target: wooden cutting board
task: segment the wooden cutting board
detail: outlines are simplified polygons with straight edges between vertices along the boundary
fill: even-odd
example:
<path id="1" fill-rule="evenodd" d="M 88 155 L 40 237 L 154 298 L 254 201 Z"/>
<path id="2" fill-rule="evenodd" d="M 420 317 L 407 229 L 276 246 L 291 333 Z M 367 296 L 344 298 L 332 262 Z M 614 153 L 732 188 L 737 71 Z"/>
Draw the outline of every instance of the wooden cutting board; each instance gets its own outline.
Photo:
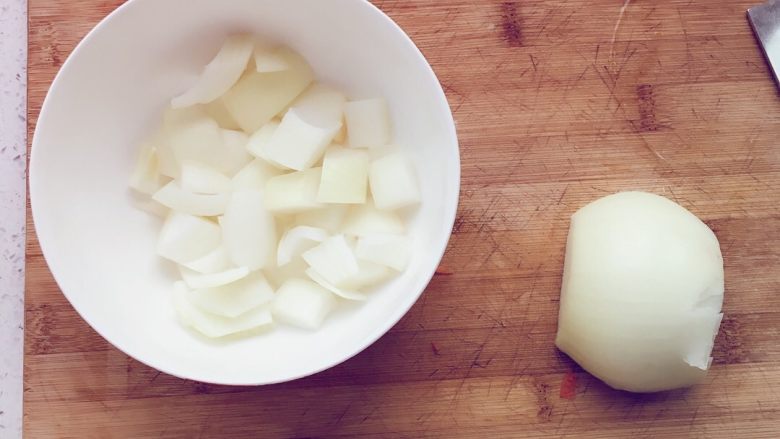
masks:
<path id="1" fill-rule="evenodd" d="M 442 270 L 410 313 L 386 336 L 355 358 L 316 376 L 285 384 L 255 388 L 206 385 L 161 374 L 119 353 L 83 322 L 60 293 L 46 266 L 32 224 L 28 223 L 24 422 L 28 438 L 257 437 L 649 437 L 780 437 L 780 99 L 744 16 L 753 1 L 667 0 L 641 1 L 597 0 L 581 2 L 546 0 L 503 2 L 385 0 L 375 2 L 410 34 L 434 67 L 448 95 L 458 126 L 463 164 L 462 201 Z M 642 396 L 613 391 L 578 368 L 554 347 L 563 252 L 570 214 L 587 202 L 611 192 L 630 189 L 648 190 L 672 198 L 704 219 L 719 237 L 724 253 L 727 279 L 726 316 L 716 343 L 713 366 L 706 382 L 692 389 Z M 49 83 L 74 46 L 93 25 L 120 4 L 121 0 L 30 0 L 29 113 L 30 135 Z M 576 379 L 576 393 L 569 399 L 561 397 L 562 382 Z"/>

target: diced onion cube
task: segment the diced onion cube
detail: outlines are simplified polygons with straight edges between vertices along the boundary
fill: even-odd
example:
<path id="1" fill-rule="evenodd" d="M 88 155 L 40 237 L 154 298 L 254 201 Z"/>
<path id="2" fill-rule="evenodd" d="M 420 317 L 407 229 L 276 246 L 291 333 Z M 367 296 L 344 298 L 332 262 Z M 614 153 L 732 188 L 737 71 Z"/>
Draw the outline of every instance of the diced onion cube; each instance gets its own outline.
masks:
<path id="1" fill-rule="evenodd" d="M 402 153 L 394 153 L 375 160 L 370 164 L 369 179 L 372 196 L 376 207 L 380 209 L 395 209 L 419 203 L 420 199 L 420 193 L 415 173 L 411 164 Z"/>
<path id="2" fill-rule="evenodd" d="M 216 273 L 226 270 L 231 266 L 231 262 L 224 248 L 224 246 L 220 245 L 212 251 L 201 257 L 190 262 L 182 263 L 182 266 L 199 273 L 208 274 Z"/>
<path id="3" fill-rule="evenodd" d="M 184 213 L 174 211 L 169 214 L 164 223 L 160 232 L 157 245 L 157 251 L 160 256 L 181 264 L 187 263 L 202 257 L 215 249 L 220 244 L 221 238 L 220 227 L 215 223 L 206 219 Z"/>
<path id="4" fill-rule="evenodd" d="M 247 276 L 251 272 L 245 267 L 240 267 L 228 269 L 220 272 L 205 274 L 190 270 L 183 266 L 179 267 L 182 278 L 190 288 L 210 288 L 217 287 L 235 282 Z"/>
<path id="5" fill-rule="evenodd" d="M 278 49 L 272 49 L 262 44 L 258 44 L 255 48 L 254 55 L 255 67 L 257 72 L 264 73 L 281 72 L 289 69 L 292 67 L 284 55 L 285 54 Z"/>
<path id="6" fill-rule="evenodd" d="M 344 205 L 328 205 L 327 207 L 306 211 L 299 214 L 294 217 L 293 222 L 295 224 L 310 226 L 320 228 L 325 230 L 334 235 L 340 228 L 347 214 L 349 207 Z"/>
<path id="7" fill-rule="evenodd" d="M 228 193 L 214 194 L 198 194 L 184 190 L 180 186 L 176 180 L 170 182 L 154 194 L 152 198 L 161 204 L 175 211 L 200 216 L 217 216 L 224 213 L 229 199 Z"/>
<path id="8" fill-rule="evenodd" d="M 251 37 L 243 35 L 236 35 L 228 38 L 216 56 L 205 68 L 195 85 L 183 94 L 174 98 L 171 102 L 172 107 L 177 108 L 187 107 L 192 105 L 208 103 L 218 98 L 230 89 L 241 76 L 254 50 L 254 42 Z"/>
<path id="9" fill-rule="evenodd" d="M 182 189 L 190 192 L 202 194 L 218 194 L 230 191 L 232 187 L 231 180 L 223 174 L 216 170 L 205 165 L 195 162 L 184 162 L 182 168 L 180 182 Z"/>
<path id="10" fill-rule="evenodd" d="M 339 126 L 319 127 L 311 124 L 303 120 L 293 108 L 286 113 L 278 127 L 260 152 L 260 156 L 274 163 L 290 169 L 301 171 L 312 167 L 321 157 L 338 130 Z"/>
<path id="11" fill-rule="evenodd" d="M 321 168 L 313 168 L 308 170 L 277 176 L 268 180 L 265 187 L 265 202 L 268 209 L 274 212 L 281 213 L 294 213 L 321 207 L 322 205 L 316 201 L 321 175 Z"/>
<path id="12" fill-rule="evenodd" d="M 368 235 L 358 239 L 355 250 L 355 254 L 359 259 L 387 266 L 400 272 L 404 270 L 408 264 L 411 254 L 411 244 L 408 237 L 400 235 Z"/>
<path id="13" fill-rule="evenodd" d="M 277 253 L 277 265 L 282 266 L 288 264 L 294 258 L 328 238 L 328 232 L 322 229 L 306 226 L 297 226 L 287 231 L 282 237 L 279 242 Z"/>
<path id="14" fill-rule="evenodd" d="M 214 161 L 216 167 L 230 176 L 232 176 L 250 162 L 253 158 L 247 150 L 247 146 L 249 138 L 246 134 L 240 131 L 222 129 L 221 134 L 223 142 L 223 149 L 220 154 L 219 159 Z"/>
<path id="15" fill-rule="evenodd" d="M 336 301 L 332 293 L 314 282 L 300 279 L 290 279 L 283 284 L 276 293 L 272 309 L 273 315 L 280 321 L 299 327 L 312 330 L 320 327 L 327 316 L 335 307 Z"/>
<path id="16" fill-rule="evenodd" d="M 347 128 L 348 143 L 350 147 L 367 148 L 380 147 L 389 143 L 391 133 L 388 108 L 384 99 L 380 98 L 347 102 L 344 109 Z"/>
<path id="17" fill-rule="evenodd" d="M 306 271 L 306 275 L 312 280 L 329 291 L 338 296 L 348 300 L 359 301 L 364 301 L 368 298 L 363 294 L 355 291 L 351 291 L 339 288 L 331 284 L 312 268 L 308 268 Z"/>
<path id="18" fill-rule="evenodd" d="M 376 209 L 371 202 L 366 204 L 355 206 L 350 209 L 344 222 L 342 229 L 343 233 L 354 236 L 362 236 L 376 234 L 400 234 L 404 233 L 404 225 L 402 220 L 395 212 Z"/>
<path id="19" fill-rule="evenodd" d="M 357 204 L 365 203 L 368 183 L 368 169 L 369 161 L 368 152 L 361 150 L 335 147 L 327 150 L 323 163 L 321 180 L 317 198 L 317 202 L 328 203 Z"/>
<path id="20" fill-rule="evenodd" d="M 143 144 L 135 167 L 131 176 L 129 186 L 133 189 L 144 194 L 152 194 L 160 188 L 160 180 L 159 164 L 156 149 L 150 142 Z"/>
<path id="21" fill-rule="evenodd" d="M 315 247 L 303 253 L 303 258 L 307 263 L 312 268 L 326 280 L 330 283 L 338 286 L 344 281 L 357 274 L 359 270 L 357 260 L 344 235 L 337 235 L 327 239 Z"/>
<path id="22" fill-rule="evenodd" d="M 314 78 L 313 72 L 305 60 L 298 54 L 287 48 L 283 48 L 278 51 L 279 55 L 289 64 L 291 68 L 278 72 L 261 73 L 256 71 L 249 71 L 222 97 L 227 109 L 242 129 L 248 133 L 253 133 L 267 123 L 284 109 L 302 92 L 307 88 Z"/>
<path id="23" fill-rule="evenodd" d="M 311 124 L 321 127 L 332 127 L 337 126 L 341 127 L 343 119 L 344 107 L 346 100 L 344 94 L 335 89 L 325 85 L 319 84 L 313 84 L 300 96 L 293 103 L 291 107 L 302 119 Z"/>
<path id="24" fill-rule="evenodd" d="M 249 163 L 236 174 L 232 180 L 232 186 L 234 190 L 249 190 L 264 191 L 265 185 L 270 178 L 280 175 L 283 172 L 261 159 L 255 159 Z"/>
<path id="25" fill-rule="evenodd" d="M 224 317 L 237 317 L 258 307 L 271 302 L 274 297 L 274 292 L 261 272 L 256 272 L 232 283 L 214 287 L 191 290 L 188 295 L 191 302 L 204 311 Z"/>
<path id="26" fill-rule="evenodd" d="M 173 294 L 174 306 L 181 322 L 185 325 L 191 327 L 205 336 L 212 338 L 217 338 L 249 331 L 273 323 L 273 319 L 270 311 L 263 307 L 259 307 L 236 318 L 229 318 L 206 312 L 191 303 L 188 297 L 188 290 L 185 283 L 180 281 L 174 284 Z"/>
<path id="27" fill-rule="evenodd" d="M 237 266 L 246 267 L 253 271 L 264 267 L 272 261 L 277 242 L 275 220 L 265 206 L 262 192 L 244 190 L 235 192 L 231 196 L 224 215 L 220 220 L 225 248 L 232 262 Z"/>
<path id="28" fill-rule="evenodd" d="M 344 289 L 356 291 L 366 288 L 372 287 L 386 280 L 391 276 L 396 273 L 386 266 L 363 260 L 358 260 L 359 270 L 357 274 L 342 282 L 339 286 Z"/>
<path id="29" fill-rule="evenodd" d="M 278 121 L 272 120 L 256 131 L 250 138 L 247 147 L 248 151 L 254 156 L 269 162 L 269 158 L 265 156 L 267 146 L 280 124 Z M 278 168 L 282 166 L 275 164 Z"/>

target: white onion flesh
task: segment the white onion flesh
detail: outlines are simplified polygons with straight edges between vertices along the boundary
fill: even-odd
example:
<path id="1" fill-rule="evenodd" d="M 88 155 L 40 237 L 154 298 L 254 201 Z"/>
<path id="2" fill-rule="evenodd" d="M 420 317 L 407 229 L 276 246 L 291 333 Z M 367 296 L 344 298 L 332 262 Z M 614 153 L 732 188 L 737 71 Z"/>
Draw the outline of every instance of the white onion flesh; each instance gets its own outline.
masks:
<path id="1" fill-rule="evenodd" d="M 292 67 L 290 63 L 285 57 L 283 52 L 281 52 L 277 49 L 272 49 L 259 45 L 255 48 L 254 55 L 254 59 L 256 71 L 262 73 L 284 72 Z"/>
<path id="2" fill-rule="evenodd" d="M 269 179 L 282 174 L 280 170 L 261 159 L 255 159 L 250 162 L 235 175 L 232 180 L 232 184 L 233 190 L 249 190 L 264 191 L 266 183 Z"/>
<path id="3" fill-rule="evenodd" d="M 375 160 L 370 164 L 369 177 L 371 192 L 376 207 L 380 209 L 397 209 L 419 203 L 421 198 L 416 176 L 413 167 L 402 153 L 393 153 Z"/>
<path id="4" fill-rule="evenodd" d="M 348 278 L 340 283 L 339 288 L 353 291 L 357 291 L 373 287 L 384 282 L 397 273 L 385 266 L 371 262 L 362 260 L 358 260 L 358 273 Z"/>
<path id="5" fill-rule="evenodd" d="M 295 213 L 322 207 L 316 200 L 321 177 L 321 168 L 313 168 L 303 171 L 295 172 L 271 178 L 267 182 L 265 188 L 265 199 L 266 207 L 270 210 L 277 213 Z"/>
<path id="6" fill-rule="evenodd" d="M 348 142 L 350 147 L 367 148 L 380 147 L 389 144 L 391 130 L 390 126 L 389 113 L 385 100 L 380 98 L 355 101 L 345 103 L 344 111 L 347 127 Z"/>
<path id="7" fill-rule="evenodd" d="M 341 125 L 325 127 L 318 127 L 303 120 L 297 113 L 295 109 L 291 109 L 284 116 L 281 122 L 260 152 L 260 156 L 274 163 L 289 169 L 300 171 L 310 168 L 320 159 Z"/>
<path id="8" fill-rule="evenodd" d="M 225 250 L 224 246 L 220 245 L 210 252 L 199 258 L 182 264 L 181 265 L 192 271 L 204 274 L 212 274 L 226 270 L 231 267 L 232 263 L 229 258 Z"/>
<path id="9" fill-rule="evenodd" d="M 341 229 L 343 233 L 354 236 L 363 236 L 377 234 L 403 234 L 405 230 L 404 224 L 401 218 L 395 212 L 383 210 L 379 210 L 370 203 L 362 204 L 351 208 L 347 216 Z"/>
<path id="10" fill-rule="evenodd" d="M 306 226 L 297 226 L 287 231 L 280 240 L 277 251 L 277 265 L 282 266 L 291 262 L 294 258 L 299 256 L 304 252 L 317 245 L 329 237 L 328 232 L 322 229 Z"/>
<path id="11" fill-rule="evenodd" d="M 205 104 L 217 99 L 229 90 L 241 76 L 254 50 L 254 42 L 252 38 L 242 35 L 229 37 L 213 60 L 208 63 L 198 80 L 191 88 L 171 101 L 171 107 L 180 108 L 198 104 Z"/>
<path id="12" fill-rule="evenodd" d="M 390 267 L 399 272 L 404 270 L 408 264 L 411 256 L 411 243 L 408 237 L 401 235 L 385 235 L 367 235 L 359 238 L 356 245 L 355 254 L 359 259 Z"/>
<path id="13" fill-rule="evenodd" d="M 234 318 L 271 302 L 275 293 L 261 272 L 256 272 L 229 284 L 190 290 L 188 297 L 191 302 L 202 310 L 215 315 Z"/>
<path id="14" fill-rule="evenodd" d="M 637 392 L 653 392 L 688 386 L 702 381 L 710 364 L 713 342 L 722 317 L 721 310 L 724 288 L 723 262 L 718 241 L 712 231 L 692 213 L 666 198 L 641 192 L 625 192 L 605 197 L 584 207 L 573 215 L 567 244 L 556 345 L 585 369 L 615 388 Z"/>
<path id="15" fill-rule="evenodd" d="M 250 273 L 249 269 L 245 267 L 230 268 L 220 272 L 210 273 L 206 274 L 197 272 L 189 269 L 183 266 L 179 267 L 182 278 L 189 288 L 197 289 L 218 287 L 232 283 L 244 278 Z"/>
<path id="16" fill-rule="evenodd" d="M 233 175 L 253 160 L 253 158 L 247 150 L 247 146 L 249 138 L 246 134 L 240 131 L 223 129 L 221 131 L 223 150 L 222 148 L 220 159 L 216 161 L 219 169 L 224 171 L 228 175 Z"/>
<path id="17" fill-rule="evenodd" d="M 272 120 L 253 133 L 249 140 L 247 147 L 248 151 L 255 157 L 266 161 L 273 164 L 280 169 L 284 169 L 284 167 L 275 163 L 271 162 L 266 153 L 267 151 L 267 146 L 277 129 L 279 128 L 280 122 Z"/>
<path id="18" fill-rule="evenodd" d="M 241 130 L 241 128 L 226 108 L 222 99 L 217 99 L 204 106 L 204 113 L 217 122 L 220 128 L 231 130 Z"/>
<path id="19" fill-rule="evenodd" d="M 308 123 L 320 127 L 331 127 L 338 126 L 340 132 L 344 114 L 344 107 L 346 102 L 346 98 L 343 93 L 331 87 L 320 84 L 313 84 L 300 96 L 293 103 L 291 107 L 299 117 Z"/>
<path id="20" fill-rule="evenodd" d="M 316 201 L 323 203 L 362 204 L 366 202 L 368 182 L 368 175 L 369 157 L 367 152 L 362 150 L 333 147 L 328 149 L 324 157 L 320 184 Z"/>
<path id="21" fill-rule="evenodd" d="M 262 192 L 244 190 L 233 193 L 221 221 L 222 230 L 225 248 L 232 262 L 237 266 L 247 267 L 251 270 L 261 269 L 270 263 L 277 245 L 275 219 L 265 207 Z"/>
<path id="22" fill-rule="evenodd" d="M 300 279 L 290 279 L 283 284 L 276 293 L 272 309 L 273 316 L 280 321 L 305 329 L 315 330 L 319 328 L 325 319 L 333 310 L 336 304 L 335 296 L 326 289 L 311 281 Z"/>
<path id="23" fill-rule="evenodd" d="M 303 253 L 303 258 L 309 266 L 322 276 L 325 280 L 334 285 L 340 285 L 341 283 L 358 274 L 359 268 L 357 260 L 353 252 L 344 235 L 337 235 L 329 238 L 313 248 Z"/>
<path id="24" fill-rule="evenodd" d="M 349 300 L 356 301 L 363 301 L 367 300 L 367 296 L 365 294 L 336 287 L 330 283 L 322 276 L 318 272 L 311 268 L 308 268 L 305 272 L 310 279 L 339 297 Z"/>
<path id="25" fill-rule="evenodd" d="M 157 155 L 156 148 L 150 143 L 146 143 L 141 146 L 141 151 L 135 167 L 131 175 L 129 186 L 133 189 L 144 194 L 150 195 L 157 191 L 161 186 L 161 181 L 159 167 L 159 161 Z"/>
<path id="26" fill-rule="evenodd" d="M 167 184 L 152 196 L 153 200 L 175 211 L 198 216 L 217 216 L 224 213 L 229 199 L 229 194 L 225 193 L 217 194 L 198 194 L 184 190 L 175 179 Z"/>
<path id="27" fill-rule="evenodd" d="M 196 162 L 186 162 L 182 164 L 180 181 L 182 190 L 200 194 L 219 194 L 227 192 L 232 189 L 232 184 L 229 178 L 215 169 Z"/>
<path id="28" fill-rule="evenodd" d="M 259 307 L 234 318 L 224 317 L 204 311 L 190 302 L 188 290 L 185 283 L 180 281 L 174 283 L 173 294 L 174 306 L 181 322 L 185 325 L 191 327 L 207 337 L 218 338 L 230 335 L 243 333 L 272 324 L 273 320 L 270 310 L 263 307 Z"/>
<path id="29" fill-rule="evenodd" d="M 261 73 L 256 71 L 248 71 L 223 97 L 225 106 L 244 132 L 253 133 L 268 122 L 285 108 L 302 92 L 309 86 L 313 79 L 314 75 L 309 65 L 301 56 L 287 48 L 283 48 L 278 51 L 279 55 L 289 64 L 291 68 L 278 72 Z"/>
<path id="30" fill-rule="evenodd" d="M 221 239 L 221 231 L 219 225 L 211 221 L 195 216 L 174 211 L 170 213 L 164 222 L 158 238 L 157 251 L 160 256 L 178 263 L 183 264 L 193 261 L 204 256 L 219 246 Z"/>
<path id="31" fill-rule="evenodd" d="M 311 210 L 297 214 L 292 221 L 296 224 L 309 226 L 323 229 L 332 234 L 337 234 L 343 224 L 350 207 L 343 205 L 329 205 L 329 206 Z"/>

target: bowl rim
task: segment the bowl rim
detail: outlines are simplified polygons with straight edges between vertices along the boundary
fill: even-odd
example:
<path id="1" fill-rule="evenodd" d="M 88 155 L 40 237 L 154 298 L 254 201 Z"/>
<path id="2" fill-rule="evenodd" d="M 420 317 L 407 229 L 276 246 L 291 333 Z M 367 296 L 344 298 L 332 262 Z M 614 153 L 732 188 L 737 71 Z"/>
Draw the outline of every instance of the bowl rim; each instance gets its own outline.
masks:
<path id="1" fill-rule="evenodd" d="M 37 240 L 48 268 L 60 291 L 79 316 L 97 333 L 112 346 L 124 354 L 147 366 L 175 377 L 210 384 L 232 386 L 257 386 L 274 384 L 298 380 L 327 370 L 345 362 L 362 352 L 391 330 L 409 311 L 423 294 L 436 272 L 434 266 L 429 275 L 420 277 L 425 280 L 418 292 L 409 295 L 408 305 L 399 307 L 391 316 L 377 325 L 364 337 L 343 354 L 312 369 L 274 379 L 257 379 L 251 382 L 226 379 L 211 379 L 206 377 L 186 376 L 173 370 L 150 357 L 142 357 L 106 335 L 79 308 L 75 306 L 70 294 L 62 287 L 62 283 L 49 260 L 48 246 L 40 237 L 37 219 L 41 214 L 35 213 L 42 211 L 36 195 L 39 191 L 37 164 L 41 159 L 36 147 L 39 138 L 38 131 L 47 123 L 51 92 L 57 88 L 62 78 L 62 73 L 74 62 L 82 48 L 92 40 L 101 29 L 109 25 L 115 18 L 126 10 L 141 2 L 141 0 L 128 0 L 100 20 L 76 45 L 58 71 L 51 83 L 40 109 L 30 144 L 28 178 L 30 210 Z M 446 236 L 440 249 L 430 249 L 432 257 L 438 265 L 442 259 L 450 241 L 458 209 L 461 187 L 461 159 L 456 127 L 452 112 L 445 93 L 431 65 L 411 38 L 397 23 L 378 7 L 367 0 L 359 0 L 360 7 L 368 7 L 375 14 L 398 32 L 403 44 L 417 56 L 424 67 L 424 74 L 437 85 L 432 92 L 437 96 L 438 105 L 445 119 L 448 142 L 454 143 L 453 174 L 448 182 L 455 185 L 447 204 L 453 207 L 445 214 Z"/>

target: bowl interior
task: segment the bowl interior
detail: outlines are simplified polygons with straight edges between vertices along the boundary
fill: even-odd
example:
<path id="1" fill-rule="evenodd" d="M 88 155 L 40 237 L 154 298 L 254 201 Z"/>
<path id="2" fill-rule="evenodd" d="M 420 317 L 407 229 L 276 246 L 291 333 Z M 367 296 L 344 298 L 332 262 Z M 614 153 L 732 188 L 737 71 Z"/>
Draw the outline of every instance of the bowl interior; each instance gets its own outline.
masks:
<path id="1" fill-rule="evenodd" d="M 238 0 L 132 0 L 113 13 L 89 34 L 67 61 L 50 89 L 35 132 L 30 169 L 31 202 L 37 233 L 47 261 L 63 292 L 83 318 L 111 343 L 138 360 L 170 374 L 201 381 L 226 384 L 262 384 L 288 380 L 314 373 L 347 359 L 377 339 L 402 317 L 426 286 L 444 251 L 455 215 L 459 186 L 459 156 L 452 118 L 442 90 L 426 61 L 405 34 L 379 10 L 364 1 L 323 2 L 318 0 L 274 1 Z M 171 301 L 172 267 L 155 255 L 154 247 L 160 221 L 134 208 L 126 185 L 140 142 L 153 132 L 169 99 L 189 85 L 229 33 L 251 32 L 291 46 L 308 58 L 320 80 L 343 88 L 354 98 L 384 95 L 391 106 L 396 142 L 411 156 L 421 181 L 424 202 L 410 217 L 410 230 L 416 249 L 409 270 L 373 294 L 368 303 L 343 307 L 316 333 L 280 326 L 263 335 L 224 342 L 212 342 L 198 338 L 177 323 Z"/>

